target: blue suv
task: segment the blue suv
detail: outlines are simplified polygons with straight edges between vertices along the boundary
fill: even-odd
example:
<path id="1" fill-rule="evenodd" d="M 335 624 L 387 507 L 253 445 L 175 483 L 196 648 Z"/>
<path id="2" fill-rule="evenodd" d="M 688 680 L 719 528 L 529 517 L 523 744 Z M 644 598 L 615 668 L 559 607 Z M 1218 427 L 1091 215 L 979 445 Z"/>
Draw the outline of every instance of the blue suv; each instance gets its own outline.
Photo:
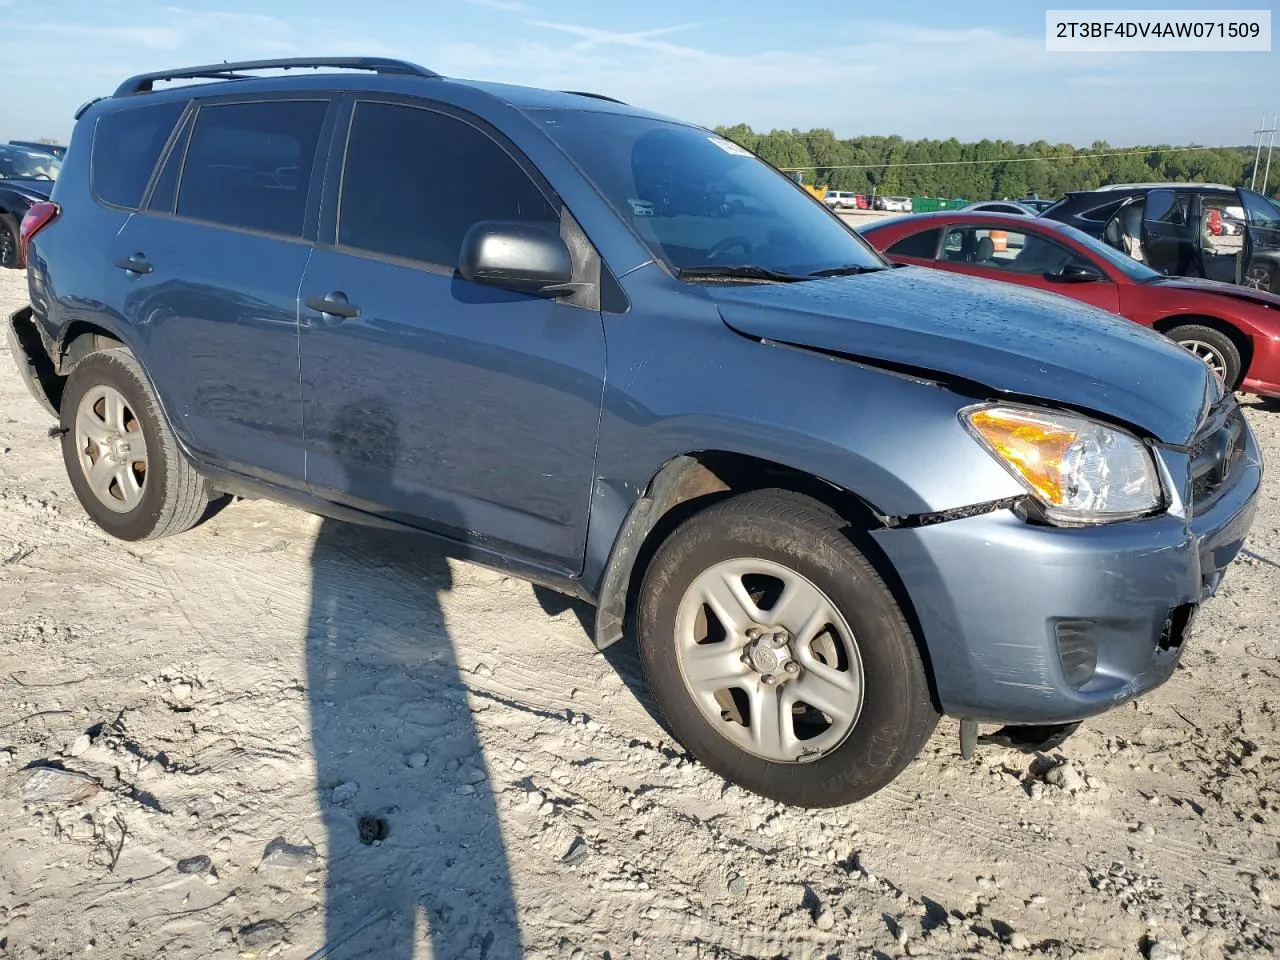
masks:
<path id="1" fill-rule="evenodd" d="M 222 64 L 136 77 L 81 111 L 51 202 L 35 206 L 24 223 L 31 305 L 9 322 L 11 348 L 34 395 L 58 420 L 69 479 L 86 512 L 108 533 L 129 541 L 183 532 L 226 495 L 266 497 L 339 519 L 419 532 L 461 557 L 495 566 L 596 604 L 595 643 L 604 648 L 633 629 L 653 696 L 673 734 L 710 768 L 750 790 L 787 803 L 816 807 L 857 801 L 890 782 L 920 750 L 943 712 L 960 719 L 962 747 L 971 747 L 979 723 L 1067 726 L 1153 688 L 1170 677 L 1198 606 L 1212 595 L 1250 527 L 1263 467 L 1239 407 L 1203 363 L 1157 334 L 1065 298 L 889 263 L 787 177 L 715 133 L 594 95 L 453 80 L 401 61 L 362 58 Z"/>

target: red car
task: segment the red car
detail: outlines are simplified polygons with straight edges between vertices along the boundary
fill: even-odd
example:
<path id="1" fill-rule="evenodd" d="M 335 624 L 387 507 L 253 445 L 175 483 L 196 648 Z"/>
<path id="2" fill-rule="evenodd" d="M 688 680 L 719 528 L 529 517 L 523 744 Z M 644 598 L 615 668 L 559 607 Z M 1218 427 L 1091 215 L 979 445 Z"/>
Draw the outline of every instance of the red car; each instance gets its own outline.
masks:
<path id="1" fill-rule="evenodd" d="M 1201 279 L 1166 277 L 1137 260 L 1072 227 L 1054 221 L 1009 215 L 957 211 L 895 218 L 862 226 L 861 234 L 893 262 L 919 265 L 1027 286 L 1080 300 L 1160 331 L 1204 359 L 1233 388 L 1266 396 L 1280 396 L 1280 295 Z"/>

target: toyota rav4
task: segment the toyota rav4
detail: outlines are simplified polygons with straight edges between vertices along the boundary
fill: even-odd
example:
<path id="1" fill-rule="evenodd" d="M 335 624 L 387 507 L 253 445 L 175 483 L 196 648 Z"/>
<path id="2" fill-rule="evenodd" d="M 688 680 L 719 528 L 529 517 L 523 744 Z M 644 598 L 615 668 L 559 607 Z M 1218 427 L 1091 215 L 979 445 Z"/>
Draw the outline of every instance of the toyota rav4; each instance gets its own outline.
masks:
<path id="1" fill-rule="evenodd" d="M 849 803 L 884 787 L 914 758 L 944 713 L 960 719 L 963 744 L 981 724 L 1068 725 L 1150 690 L 1171 676 L 1198 606 L 1212 595 L 1247 533 L 1262 475 L 1258 449 L 1239 408 L 1205 364 L 1155 332 L 1055 296 L 914 267 L 895 268 L 789 178 L 717 134 L 598 96 L 453 80 L 399 60 L 331 59 L 223 64 L 138 76 L 82 110 L 50 202 L 35 205 L 23 223 L 31 304 L 8 323 L 11 348 L 35 397 L 58 421 L 69 480 L 86 513 L 111 535 L 129 541 L 182 533 L 226 495 L 267 497 L 335 518 L 415 531 L 460 557 L 502 568 L 596 604 L 594 640 L 602 648 L 633 632 L 654 698 L 674 735 L 711 769 L 761 795 L 805 807 Z"/>

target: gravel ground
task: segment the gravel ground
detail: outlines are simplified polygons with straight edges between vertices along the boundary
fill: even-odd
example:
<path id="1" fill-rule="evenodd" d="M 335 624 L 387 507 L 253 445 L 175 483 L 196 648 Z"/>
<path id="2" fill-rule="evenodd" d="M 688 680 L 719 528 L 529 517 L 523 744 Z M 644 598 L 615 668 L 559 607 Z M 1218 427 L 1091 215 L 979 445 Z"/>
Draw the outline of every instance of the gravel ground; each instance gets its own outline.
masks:
<path id="1" fill-rule="evenodd" d="M 1270 478 L 1251 541 L 1201 618 L 1174 679 L 1144 699 L 1088 723 L 1059 749 L 1038 757 L 991 745 L 962 761 L 955 722 L 944 721 L 920 757 L 893 786 L 858 806 L 815 813 L 783 808 L 731 787 L 683 755 L 651 718 L 631 652 L 595 653 L 575 608 L 486 569 L 445 560 L 381 532 L 342 526 L 267 502 L 238 502 L 186 536 L 155 543 L 116 543 L 89 523 L 72 497 L 47 418 L 0 355 L 0 955 L 17 958 L 113 957 L 666 958 L 974 956 L 1203 957 L 1267 955 L 1280 947 L 1280 667 L 1274 611 L 1280 588 L 1280 515 Z M 1280 413 L 1250 400 L 1249 413 L 1267 456 L 1280 459 Z M 0 275 L 0 313 L 21 307 L 26 289 L 19 274 Z M 57 764 L 74 773 L 31 774 L 31 764 Z"/>

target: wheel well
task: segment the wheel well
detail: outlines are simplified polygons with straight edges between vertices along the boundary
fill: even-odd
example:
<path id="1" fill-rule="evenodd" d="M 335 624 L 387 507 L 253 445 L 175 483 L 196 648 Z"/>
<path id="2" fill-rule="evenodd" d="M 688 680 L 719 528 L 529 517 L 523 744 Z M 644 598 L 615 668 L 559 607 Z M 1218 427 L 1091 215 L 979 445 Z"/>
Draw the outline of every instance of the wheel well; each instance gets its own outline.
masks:
<path id="1" fill-rule="evenodd" d="M 1199 315 L 1179 315 L 1164 318 L 1153 324 L 1153 329 L 1166 335 L 1178 327 L 1188 325 L 1197 325 L 1216 330 L 1229 338 L 1235 346 L 1241 358 L 1241 377 L 1246 377 L 1252 360 L 1253 348 L 1251 339 L 1231 323 L 1215 317 Z"/>
<path id="2" fill-rule="evenodd" d="M 652 480 L 620 530 L 600 588 L 597 608 L 596 643 L 602 648 L 621 638 L 628 613 L 634 610 L 638 590 L 653 555 L 664 540 L 690 516 L 719 499 L 757 489 L 778 488 L 806 495 L 831 507 L 850 524 L 851 530 L 861 534 L 884 525 L 883 519 L 872 506 L 854 494 L 806 472 L 755 457 L 721 451 L 697 451 L 670 460 Z"/>
<path id="3" fill-rule="evenodd" d="M 68 328 L 63 337 L 55 362 L 59 375 L 67 377 L 79 361 L 91 353 L 122 346 L 123 342 L 103 328 L 85 321 L 75 321 Z"/>
<path id="4" fill-rule="evenodd" d="M 808 496 L 830 507 L 847 523 L 846 532 L 892 593 L 910 627 L 922 659 L 935 708 L 941 710 L 932 661 L 914 605 L 898 573 L 870 533 L 886 526 L 886 516 L 857 494 L 801 470 L 749 456 L 720 451 L 701 451 L 675 458 L 653 477 L 639 504 L 651 503 L 646 515 L 634 523 L 631 516 L 624 524 L 613 552 L 623 556 L 611 558 L 597 602 L 594 641 L 601 650 L 619 640 L 630 627 L 645 574 L 658 548 L 681 523 L 716 500 L 753 490 L 767 488 L 784 489 Z"/>
<path id="5" fill-rule="evenodd" d="M 690 461 L 679 480 L 661 504 L 654 533 L 673 512 L 684 515 L 706 506 L 710 498 L 734 495 L 757 489 L 770 488 L 785 489 L 808 496 L 829 506 L 850 522 L 864 529 L 882 526 L 883 521 L 870 505 L 856 495 L 804 471 L 759 458 L 724 451 L 704 451 L 686 455 Z"/>

